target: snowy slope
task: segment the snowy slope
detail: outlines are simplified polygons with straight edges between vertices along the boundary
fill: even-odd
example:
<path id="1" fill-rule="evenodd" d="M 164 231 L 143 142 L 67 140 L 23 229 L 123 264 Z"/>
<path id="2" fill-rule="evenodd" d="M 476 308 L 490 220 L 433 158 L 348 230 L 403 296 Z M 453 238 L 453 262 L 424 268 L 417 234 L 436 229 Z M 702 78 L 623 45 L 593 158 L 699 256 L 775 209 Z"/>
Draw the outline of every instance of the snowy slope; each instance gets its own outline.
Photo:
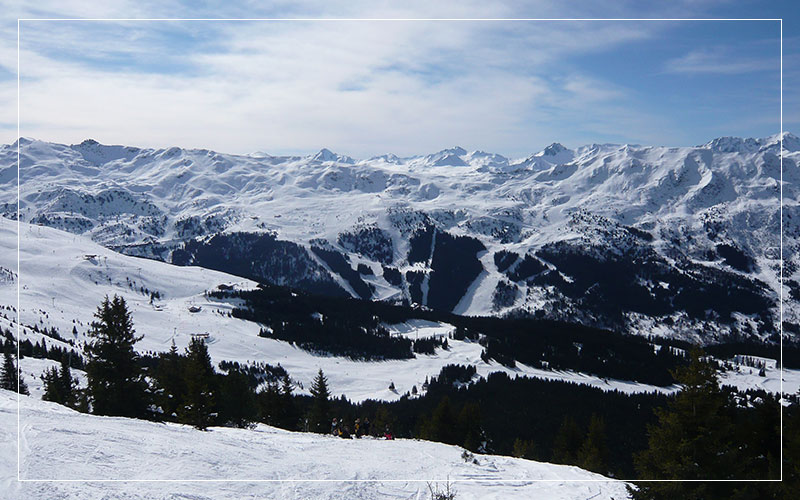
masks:
<path id="1" fill-rule="evenodd" d="M 448 364 L 475 365 L 478 377 L 501 371 L 509 374 L 575 382 L 609 390 L 629 392 L 670 391 L 675 389 L 624 381 L 608 380 L 595 376 L 565 371 L 550 371 L 518 364 L 513 370 L 495 362 L 486 363 L 479 358 L 483 347 L 475 342 L 451 340 L 449 350 L 437 349 L 436 355 L 417 355 L 414 359 L 373 362 L 356 361 L 346 358 L 315 355 L 282 341 L 257 336 L 261 325 L 227 316 L 234 304 L 210 299 L 203 293 L 225 283 L 245 290 L 256 284 L 232 276 L 200 268 L 175 266 L 156 261 L 118 254 L 83 237 L 50 228 L 21 223 L 21 278 L 16 275 L 16 222 L 0 218 L 0 267 L 12 270 L 13 279 L 0 282 L 0 305 L 14 309 L 0 314 L 0 327 L 16 332 L 17 279 L 21 279 L 20 306 L 21 338 L 36 343 L 43 339 L 51 346 L 69 346 L 33 330 L 55 328 L 62 337 L 82 343 L 97 307 L 105 295 L 124 296 L 132 313 L 135 329 L 143 338 L 136 346 L 139 351 L 163 352 L 169 349 L 173 340 L 179 348 L 186 347 L 193 333 L 209 333 L 208 345 L 213 361 L 264 362 L 284 367 L 298 386 L 298 392 L 305 394 L 318 369 L 322 368 L 328 377 L 335 395 L 344 394 L 353 401 L 368 399 L 396 400 L 415 386 L 420 390 L 426 378 L 435 376 Z M 455 329 L 451 325 L 417 320 L 385 327 L 395 335 L 420 338 L 446 336 Z M 40 395 L 40 374 L 55 363 L 26 357 L 20 365 L 33 392 Z M 138 291 L 141 285 L 162 295 L 151 304 L 149 296 Z M 199 312 L 190 312 L 189 307 L 200 307 Z M 388 389 L 392 381 L 395 385 L 395 392 Z M 79 334 L 73 340 L 73 326 Z"/>
<path id="2" fill-rule="evenodd" d="M 165 499 L 190 498 L 195 500 L 269 498 L 302 499 L 421 499 L 431 497 L 425 480 L 441 487 L 450 479 L 460 500 L 549 498 L 555 500 L 627 498 L 625 484 L 573 467 L 498 456 L 477 455 L 478 464 L 464 462 L 458 447 L 423 441 L 399 439 L 392 441 L 372 439 L 350 440 L 305 433 L 294 433 L 262 425 L 254 430 L 211 428 L 207 433 L 185 426 L 81 414 L 54 404 L 21 397 L 21 425 L 20 476 L 24 479 L 65 479 L 78 482 L 61 483 L 17 482 L 17 403 L 14 393 L 0 390 L 0 477 L 0 498 L 4 499 Z M 86 482 L 82 479 L 107 479 L 144 481 L 108 483 Z M 217 480 L 221 482 L 180 482 L 179 480 Z M 279 480 L 315 480 L 320 482 L 283 482 Z M 246 480 L 278 480 L 274 482 L 250 482 Z M 151 479 L 177 482 L 147 482 Z"/>
<path id="3" fill-rule="evenodd" d="M 55 328 L 62 337 L 82 343 L 97 306 L 105 295 L 119 294 L 125 298 L 131 311 L 137 333 L 144 337 L 136 346 L 141 351 L 163 352 L 169 349 L 173 340 L 181 349 L 187 345 L 193 333 L 209 333 L 208 345 L 213 361 L 264 362 L 284 367 L 296 384 L 298 392 L 305 393 L 319 368 L 328 376 L 334 395 L 344 394 L 353 401 L 368 399 L 396 400 L 415 386 L 421 392 L 424 379 L 438 375 L 442 367 L 450 364 L 475 365 L 477 376 L 485 377 L 494 372 L 552 380 L 569 381 L 606 390 L 619 390 L 627 393 L 676 391 L 675 386 L 666 388 L 568 371 L 546 370 L 519 363 L 512 369 L 493 361 L 485 362 L 480 358 L 483 347 L 474 342 L 449 339 L 449 350 L 437 349 L 435 355 L 417 354 L 414 359 L 373 362 L 356 361 L 346 358 L 315 355 L 282 341 L 257 336 L 261 325 L 226 316 L 235 304 L 210 299 L 203 294 L 223 283 L 245 289 L 255 286 L 253 282 L 201 268 L 175 266 L 156 261 L 123 255 L 107 249 L 86 238 L 50 228 L 21 223 L 21 278 L 16 273 L 17 242 L 16 223 L 0 217 L 0 267 L 9 270 L 8 279 L 0 281 L 0 327 L 16 332 L 17 280 L 21 279 L 20 296 L 21 337 L 35 343 L 43 339 L 51 346 L 71 347 L 40 333 L 42 329 Z M 778 393 L 780 380 L 774 359 L 766 362 L 766 377 L 760 377 L 757 370 L 740 364 L 740 372 L 725 373 L 724 383 L 744 387 L 759 387 Z M 448 336 L 455 328 L 450 324 L 411 319 L 405 323 L 384 326 L 394 335 L 419 338 Z M 20 365 L 33 394 L 41 396 L 41 374 L 55 362 L 24 357 Z M 784 390 L 790 393 L 800 389 L 800 370 L 784 370 Z M 149 296 L 138 291 L 141 285 L 162 295 L 151 304 Z M 189 307 L 200 307 L 198 312 L 190 312 Z M 73 339 L 73 326 L 79 334 Z M 393 381 L 395 392 L 388 388 Z"/>
<path id="4" fill-rule="evenodd" d="M 512 161 L 500 155 L 454 147 L 430 155 L 400 158 L 389 154 L 361 161 L 325 150 L 310 156 L 229 155 L 206 150 L 148 149 L 101 145 L 90 140 L 72 146 L 25 140 L 21 141 L 21 219 L 86 235 L 106 246 L 170 261 L 185 242 L 199 238 L 200 246 L 208 244 L 210 235 L 242 232 L 274 235 L 277 240 L 292 243 L 266 255 L 272 269 L 290 261 L 288 275 L 256 269 L 250 273 L 281 284 L 321 283 L 354 295 L 428 302 L 436 292 L 414 294 L 410 270 L 429 276 L 453 271 L 446 267 L 453 259 L 446 253 L 415 263 L 409 260 L 412 235 L 426 228 L 472 237 L 487 250 L 477 255 L 481 272 L 471 281 L 444 291 L 447 306 L 466 314 L 541 314 L 639 332 L 701 340 L 735 331 L 765 337 L 776 331 L 779 248 L 778 200 L 780 171 L 778 136 L 761 139 L 719 138 L 701 146 L 680 148 L 599 144 L 570 149 L 556 143 L 527 158 Z M 610 319 L 604 310 L 591 310 L 590 282 L 577 292 L 557 280 L 579 279 L 573 266 L 543 261 L 561 275 L 522 275 L 499 271 L 491 257 L 501 249 L 525 256 L 557 242 L 602 264 L 611 255 L 652 255 L 660 269 L 676 280 L 653 282 L 635 273 L 624 278 L 637 288 L 624 293 L 649 293 L 663 305 L 680 292 L 678 281 L 688 274 L 702 286 L 712 280 L 746 278 L 744 304 L 755 294 L 764 299 L 764 311 L 737 310 L 727 320 L 679 311 L 647 310 L 625 305 L 623 321 Z M 784 187 L 787 286 L 800 292 L 798 246 L 798 139 L 788 133 L 784 137 Z M 0 194 L 7 216 L 16 213 L 16 144 L 0 147 Z M 325 248 L 344 256 L 349 270 L 338 268 L 309 248 Z M 385 265 L 400 270 L 399 284 L 387 276 Z M 799 323 L 797 308 L 788 307 L 786 320 Z M 189 262 L 201 260 L 196 254 L 181 256 Z"/>

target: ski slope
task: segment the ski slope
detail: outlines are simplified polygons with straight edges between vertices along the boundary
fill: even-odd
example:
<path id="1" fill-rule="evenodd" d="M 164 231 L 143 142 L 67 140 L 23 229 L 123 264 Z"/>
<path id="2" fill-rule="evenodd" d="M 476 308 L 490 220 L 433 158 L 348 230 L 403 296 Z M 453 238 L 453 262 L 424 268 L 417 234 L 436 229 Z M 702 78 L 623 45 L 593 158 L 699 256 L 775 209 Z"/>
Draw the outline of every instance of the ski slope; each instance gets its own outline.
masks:
<path id="1" fill-rule="evenodd" d="M 255 361 L 279 364 L 287 370 L 298 392 L 307 394 L 310 384 L 320 367 L 327 374 L 334 395 L 343 395 L 356 402 L 367 399 L 396 400 L 415 386 L 420 394 L 426 378 L 435 376 L 448 364 L 474 365 L 478 377 L 501 371 L 511 375 L 572 382 L 599 388 L 633 393 L 658 391 L 670 393 L 677 390 L 676 386 L 664 388 L 635 382 L 609 379 L 570 371 L 543 370 L 519 363 L 512 369 L 495 362 L 486 363 L 479 358 L 483 347 L 476 343 L 449 339 L 449 350 L 437 349 L 435 355 L 416 355 L 414 359 L 365 362 L 339 357 L 315 355 L 282 341 L 258 337 L 260 325 L 226 316 L 235 304 L 209 299 L 203 293 L 225 283 L 243 289 L 255 287 L 254 282 L 222 273 L 195 267 L 178 267 L 161 262 L 118 254 L 99 245 L 87 238 L 50 228 L 21 223 L 20 243 L 21 273 L 16 272 L 17 242 L 17 223 L 0 217 L 0 268 L 10 270 L 0 282 L 0 305 L 14 309 L 0 311 L 0 327 L 16 331 L 17 280 L 20 280 L 20 317 L 22 338 L 35 343 L 43 339 L 50 345 L 68 346 L 34 331 L 32 327 L 57 329 L 62 337 L 82 343 L 97 307 L 105 295 L 119 294 L 125 298 L 131 310 L 136 331 L 144 337 L 136 346 L 139 351 L 161 352 L 168 350 L 173 340 L 181 350 L 195 333 L 209 333 L 208 348 L 215 364 L 223 360 L 244 362 Z M 766 377 L 758 377 L 758 371 L 746 367 L 723 374 L 722 382 L 742 388 L 759 387 L 778 393 L 780 386 L 780 375 L 773 361 L 766 366 Z M 402 324 L 385 325 L 392 334 L 420 338 L 448 335 L 455 328 L 449 324 L 413 320 Z M 53 363 L 26 357 L 19 364 L 34 394 L 40 394 L 40 374 Z M 783 370 L 784 390 L 793 393 L 800 389 L 800 370 Z M 137 291 L 140 286 L 161 293 L 163 297 L 150 303 L 150 297 Z M 79 333 L 73 340 L 72 327 Z M 190 307 L 199 308 L 198 312 L 190 312 Z M 395 391 L 388 389 L 393 382 Z"/>
<path id="2" fill-rule="evenodd" d="M 15 222 L 0 217 L 0 267 L 12 270 L 13 279 L 0 281 L 0 304 L 17 308 L 17 278 L 20 282 L 20 318 L 22 338 L 37 342 L 44 338 L 48 345 L 66 345 L 33 331 L 34 324 L 40 329 L 54 327 L 68 340 L 73 340 L 72 329 L 77 329 L 77 344 L 83 343 L 94 313 L 104 296 L 117 294 L 124 297 L 131 311 L 137 334 L 144 338 L 135 346 L 140 351 L 164 352 L 175 342 L 179 349 L 187 346 L 193 333 L 208 333 L 209 352 L 215 364 L 223 360 L 244 362 L 255 361 L 279 364 L 287 370 L 299 393 L 305 393 L 320 367 L 327 374 L 333 395 L 344 395 L 355 402 L 369 399 L 396 400 L 416 386 L 420 393 L 426 378 L 435 376 L 448 364 L 475 365 L 478 377 L 501 371 L 515 375 L 576 382 L 604 389 L 628 392 L 675 391 L 675 387 L 665 388 L 625 381 L 617 381 L 569 371 L 550 371 L 519 364 L 513 370 L 495 362 L 485 363 L 479 358 L 483 347 L 474 342 L 450 340 L 448 350 L 437 349 L 436 355 L 417 355 L 414 359 L 373 362 L 355 361 L 347 358 L 315 355 L 286 342 L 257 336 L 261 325 L 227 316 L 235 304 L 206 297 L 203 293 L 225 283 L 243 289 L 255 287 L 254 282 L 204 268 L 175 266 L 161 262 L 118 254 L 95 243 L 88 238 L 50 228 L 21 223 L 20 244 L 21 273 L 16 273 L 17 239 Z M 396 335 L 427 337 L 446 335 L 455 330 L 451 325 L 421 321 L 386 326 Z M 39 385 L 38 377 L 48 364 L 26 357 L 20 364 L 29 384 Z M 0 326 L 16 331 L 14 314 L 0 315 Z M 162 298 L 150 302 L 150 297 L 137 291 L 140 285 L 162 294 Z M 393 381 L 395 390 L 388 389 Z"/>
<path id="3" fill-rule="evenodd" d="M 69 480 L 73 482 L 17 482 L 17 402 L 15 393 L 0 390 L 0 475 L 0 500 L 184 499 L 207 500 L 272 498 L 291 499 L 430 499 L 427 481 L 441 488 L 450 480 L 459 500 L 480 499 L 498 500 L 544 498 L 551 500 L 604 499 L 628 499 L 625 484 L 573 467 L 491 455 L 476 455 L 477 464 L 463 460 L 459 447 L 423 441 L 400 439 L 392 441 L 372 439 L 350 440 L 308 433 L 292 433 L 260 424 L 255 430 L 215 428 L 205 432 L 186 426 L 81 414 L 55 404 L 21 396 L 20 477 L 26 480 Z M 98 479 L 124 481 L 110 483 L 90 482 Z M 192 483 L 185 480 L 216 481 Z"/>

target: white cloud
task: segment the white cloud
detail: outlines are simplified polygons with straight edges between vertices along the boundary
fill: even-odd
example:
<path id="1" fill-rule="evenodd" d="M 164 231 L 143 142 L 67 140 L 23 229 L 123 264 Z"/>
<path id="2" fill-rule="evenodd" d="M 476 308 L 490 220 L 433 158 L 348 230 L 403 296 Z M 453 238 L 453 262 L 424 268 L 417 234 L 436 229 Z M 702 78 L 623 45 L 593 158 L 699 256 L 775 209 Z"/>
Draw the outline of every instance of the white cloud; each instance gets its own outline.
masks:
<path id="1" fill-rule="evenodd" d="M 747 57 L 733 51 L 722 49 L 711 50 L 707 49 L 694 50 L 681 57 L 669 60 L 665 64 L 665 71 L 669 73 L 700 74 L 720 74 L 727 75 L 748 73 L 764 71 L 775 71 L 779 65 L 777 57 L 770 59 Z"/>
<path id="2" fill-rule="evenodd" d="M 458 142 L 468 147 L 507 148 L 500 152 L 516 153 L 539 133 L 547 133 L 547 126 L 529 119 L 537 108 L 563 108 L 587 102 L 600 106 L 623 95 L 603 82 L 578 75 L 565 80 L 553 76 L 565 71 L 563 58 L 571 54 L 592 52 L 649 35 L 640 28 L 615 29 L 607 25 L 525 23 L 369 22 L 304 23 L 256 22 L 252 23 L 213 23 L 215 43 L 181 53 L 141 31 L 141 26 L 122 25 L 118 31 L 107 29 L 90 31 L 98 39 L 87 39 L 85 29 L 47 29 L 23 44 L 22 135 L 75 143 L 89 136 L 101 141 L 158 146 L 175 144 L 240 152 L 259 150 L 283 152 L 332 147 L 360 157 L 391 150 L 399 154 L 424 152 Z M 128 44 L 136 45 L 129 52 L 140 65 L 104 68 L 91 60 L 58 57 L 58 47 L 97 58 L 112 58 Z M 147 70 L 150 59 L 179 60 L 190 70 L 173 74 Z M 176 26 L 183 33 L 205 33 L 203 23 Z M 101 47 L 92 53 L 92 43 Z"/>
<path id="3" fill-rule="evenodd" d="M 454 143 L 511 154 L 527 152 L 551 140 L 572 141 L 592 140 L 612 130 L 621 137 L 641 137 L 648 125 L 663 119 L 642 113 L 632 90 L 589 74 L 572 62 L 574 56 L 598 53 L 655 36 L 668 27 L 661 23 L 559 22 L 416 22 L 324 23 L 160 23 L 154 36 L 149 23 L 136 24 L 109 34 L 112 25 L 98 33 L 86 31 L 82 23 L 54 25 L 53 29 L 24 31 L 22 59 L 23 76 L 22 134 L 63 142 L 77 142 L 89 136 L 101 141 L 149 146 L 183 145 L 246 153 L 256 149 L 274 152 L 307 151 L 325 146 L 358 156 L 391 150 L 399 154 L 428 152 Z M 547 17 L 596 15 L 597 5 L 566 13 L 560 2 L 543 1 L 521 11 L 513 4 L 459 3 L 457 7 L 440 3 L 353 2 L 343 9 L 323 2 L 275 2 L 265 9 L 260 2 L 226 3 L 191 12 L 190 16 L 243 17 Z M 105 2 L 99 11 L 78 2 L 47 2 L 26 15 L 113 17 L 175 17 L 188 15 L 179 2 L 123 2 Z M 0 68 L 16 69 L 16 30 L 13 26 L 14 43 L 0 44 Z M 202 40 L 201 46 L 163 44 L 171 29 Z M 16 117 L 16 102 L 0 101 L 0 114 Z M 0 142 L 14 141 L 15 133 L 4 134 L 0 126 Z M 1 89 L 16 87 L 16 81 L 0 81 Z M 616 9 L 608 14 L 627 15 Z M 102 66 L 104 58 L 115 63 Z"/>

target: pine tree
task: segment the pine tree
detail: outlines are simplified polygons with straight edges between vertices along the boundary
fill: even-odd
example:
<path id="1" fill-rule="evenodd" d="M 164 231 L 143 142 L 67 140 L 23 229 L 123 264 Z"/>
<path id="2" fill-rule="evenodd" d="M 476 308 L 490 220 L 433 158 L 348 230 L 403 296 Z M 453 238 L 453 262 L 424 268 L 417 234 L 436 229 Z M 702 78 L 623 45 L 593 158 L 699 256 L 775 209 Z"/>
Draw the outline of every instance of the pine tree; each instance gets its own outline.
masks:
<path id="1" fill-rule="evenodd" d="M 248 428 L 256 418 L 257 412 L 254 394 L 248 382 L 248 378 L 244 373 L 237 371 L 232 371 L 224 376 L 218 376 L 219 382 L 219 389 L 215 398 L 219 411 L 220 423 L 240 428 Z"/>
<path id="2" fill-rule="evenodd" d="M 156 397 L 156 404 L 160 407 L 165 419 L 170 420 L 174 420 L 178 418 L 178 411 L 185 395 L 185 387 L 183 369 L 182 365 L 184 361 L 173 340 L 169 352 L 159 354 L 159 363 L 155 371 Z"/>
<path id="3" fill-rule="evenodd" d="M 4 360 L 0 377 L 0 388 L 12 391 L 18 392 L 21 394 L 29 395 L 28 389 L 23 377 L 21 375 L 15 362 L 15 355 L 12 344 L 12 349 L 5 349 L 4 356 Z"/>
<path id="4" fill-rule="evenodd" d="M 678 368 L 673 375 L 683 388 L 669 403 L 667 409 L 656 409 L 657 424 L 648 427 L 648 448 L 635 457 L 635 465 L 640 477 L 644 479 L 675 479 L 686 480 L 709 479 L 736 479 L 735 447 L 733 443 L 734 432 L 729 401 L 719 387 L 715 366 L 703 360 L 700 351 L 693 351 L 690 366 Z M 691 499 L 718 498 L 718 488 L 725 488 L 724 483 L 692 483 L 676 482 L 654 483 L 639 483 L 638 490 L 631 493 L 636 500 L 678 498 Z"/>
<path id="5" fill-rule="evenodd" d="M 290 379 L 288 375 L 283 376 L 281 388 L 282 412 L 280 420 L 280 424 L 283 428 L 290 429 L 295 429 L 299 419 L 292 395 L 293 387 Z"/>
<path id="6" fill-rule="evenodd" d="M 181 422 L 190 424 L 199 429 L 206 429 L 212 422 L 215 398 L 213 389 L 214 383 L 214 371 L 205 342 L 199 338 L 193 338 L 186 352 L 186 359 L 183 377 L 186 390 L 185 396 L 179 411 L 179 418 Z"/>
<path id="7" fill-rule="evenodd" d="M 370 432 L 374 435 L 381 435 L 385 432 L 387 428 L 391 431 L 395 426 L 396 420 L 395 415 L 391 414 L 385 406 L 381 406 L 376 409 L 375 415 L 370 427 Z"/>
<path id="8" fill-rule="evenodd" d="M 270 379 L 266 382 L 266 387 L 257 395 L 259 406 L 260 419 L 265 423 L 275 426 L 279 425 L 280 421 L 280 416 L 282 408 L 282 399 L 276 380 Z"/>
<path id="9" fill-rule="evenodd" d="M 608 474 L 608 458 L 609 454 L 606 433 L 605 421 L 594 413 L 591 418 L 586 438 L 583 443 L 577 454 L 577 465 L 584 469 L 603 474 Z"/>
<path id="10" fill-rule="evenodd" d="M 6 349 L 4 353 L 4 361 L 2 369 L 2 375 L 0 378 L 0 387 L 7 390 L 16 391 L 17 389 L 17 369 L 16 364 L 14 361 L 13 355 L 10 349 Z"/>
<path id="11" fill-rule="evenodd" d="M 536 459 L 535 444 L 532 440 L 523 440 L 518 438 L 514 441 L 512 451 L 512 455 L 518 458 L 532 459 Z"/>
<path id="12" fill-rule="evenodd" d="M 428 440 L 441 442 L 449 444 L 460 444 L 458 435 L 456 428 L 456 417 L 448 396 L 444 396 L 440 401 L 433 413 L 423 432 L 423 437 Z"/>
<path id="13" fill-rule="evenodd" d="M 88 336 L 92 339 L 85 349 L 88 357 L 86 368 L 88 382 L 87 389 L 93 413 L 103 415 L 138 417 L 144 417 L 146 406 L 146 386 L 138 360 L 138 356 L 133 346 L 141 338 L 135 335 L 131 315 L 123 298 L 115 295 L 112 301 L 107 296 L 94 315 L 98 319 L 92 323 Z"/>
<path id="14" fill-rule="evenodd" d="M 43 382 L 43 388 L 44 390 L 42 398 L 45 401 L 60 403 L 62 400 L 61 387 L 59 382 L 58 371 L 55 367 L 51 367 L 45 371 L 41 378 Z"/>
<path id="15" fill-rule="evenodd" d="M 312 384 L 310 391 L 313 399 L 310 417 L 309 416 L 310 429 L 316 432 L 324 433 L 328 432 L 328 427 L 330 424 L 330 417 L 329 413 L 330 409 L 330 392 L 328 386 L 328 381 L 321 368 L 318 373 Z"/>
<path id="16" fill-rule="evenodd" d="M 77 407 L 78 397 L 77 381 L 72 376 L 68 364 L 67 356 L 63 356 L 60 369 L 52 367 L 41 377 L 44 383 L 44 389 L 43 400 L 58 403 L 73 408 Z"/>
<path id="17" fill-rule="evenodd" d="M 72 376 L 67 355 L 63 355 L 59 372 L 59 380 L 63 393 L 63 405 L 73 408 L 77 406 L 77 396 L 78 382 Z"/>
<path id="18" fill-rule="evenodd" d="M 577 455 L 583 440 L 583 435 L 581 429 L 575 421 L 570 415 L 566 415 L 558 432 L 555 438 L 553 446 L 553 461 L 557 463 L 566 464 L 575 464 L 577 461 Z"/>
<path id="19" fill-rule="evenodd" d="M 479 405 L 474 402 L 469 402 L 464 405 L 459 413 L 456 424 L 456 431 L 463 447 L 471 451 L 476 452 L 483 451 L 481 448 L 484 441 L 485 441 L 481 427 L 481 418 Z"/>

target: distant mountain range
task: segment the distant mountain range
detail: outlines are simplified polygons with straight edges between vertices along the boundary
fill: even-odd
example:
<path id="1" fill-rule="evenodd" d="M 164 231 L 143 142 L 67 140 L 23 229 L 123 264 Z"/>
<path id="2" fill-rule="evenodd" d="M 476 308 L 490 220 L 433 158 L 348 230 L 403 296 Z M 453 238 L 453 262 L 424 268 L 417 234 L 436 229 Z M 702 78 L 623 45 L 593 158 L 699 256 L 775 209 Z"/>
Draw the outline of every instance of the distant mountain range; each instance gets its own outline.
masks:
<path id="1" fill-rule="evenodd" d="M 89 139 L 73 146 L 21 139 L 21 220 L 81 234 L 122 253 L 184 265 L 197 265 L 257 280 L 327 294 L 404 302 L 469 315 L 530 316 L 565 320 L 645 335 L 659 335 L 705 342 L 745 338 L 776 340 L 780 325 L 781 155 L 783 159 L 784 328 L 788 334 L 800 335 L 800 209 L 798 203 L 800 138 L 787 134 L 760 139 L 720 138 L 694 148 L 596 144 L 570 149 L 556 143 L 526 158 L 509 159 L 501 155 L 455 147 L 432 154 L 402 158 L 388 154 L 360 161 L 325 149 L 311 156 L 232 155 L 197 149 L 148 149 L 103 145 Z M 17 143 L 0 147 L 0 188 L 3 216 L 17 217 Z"/>

